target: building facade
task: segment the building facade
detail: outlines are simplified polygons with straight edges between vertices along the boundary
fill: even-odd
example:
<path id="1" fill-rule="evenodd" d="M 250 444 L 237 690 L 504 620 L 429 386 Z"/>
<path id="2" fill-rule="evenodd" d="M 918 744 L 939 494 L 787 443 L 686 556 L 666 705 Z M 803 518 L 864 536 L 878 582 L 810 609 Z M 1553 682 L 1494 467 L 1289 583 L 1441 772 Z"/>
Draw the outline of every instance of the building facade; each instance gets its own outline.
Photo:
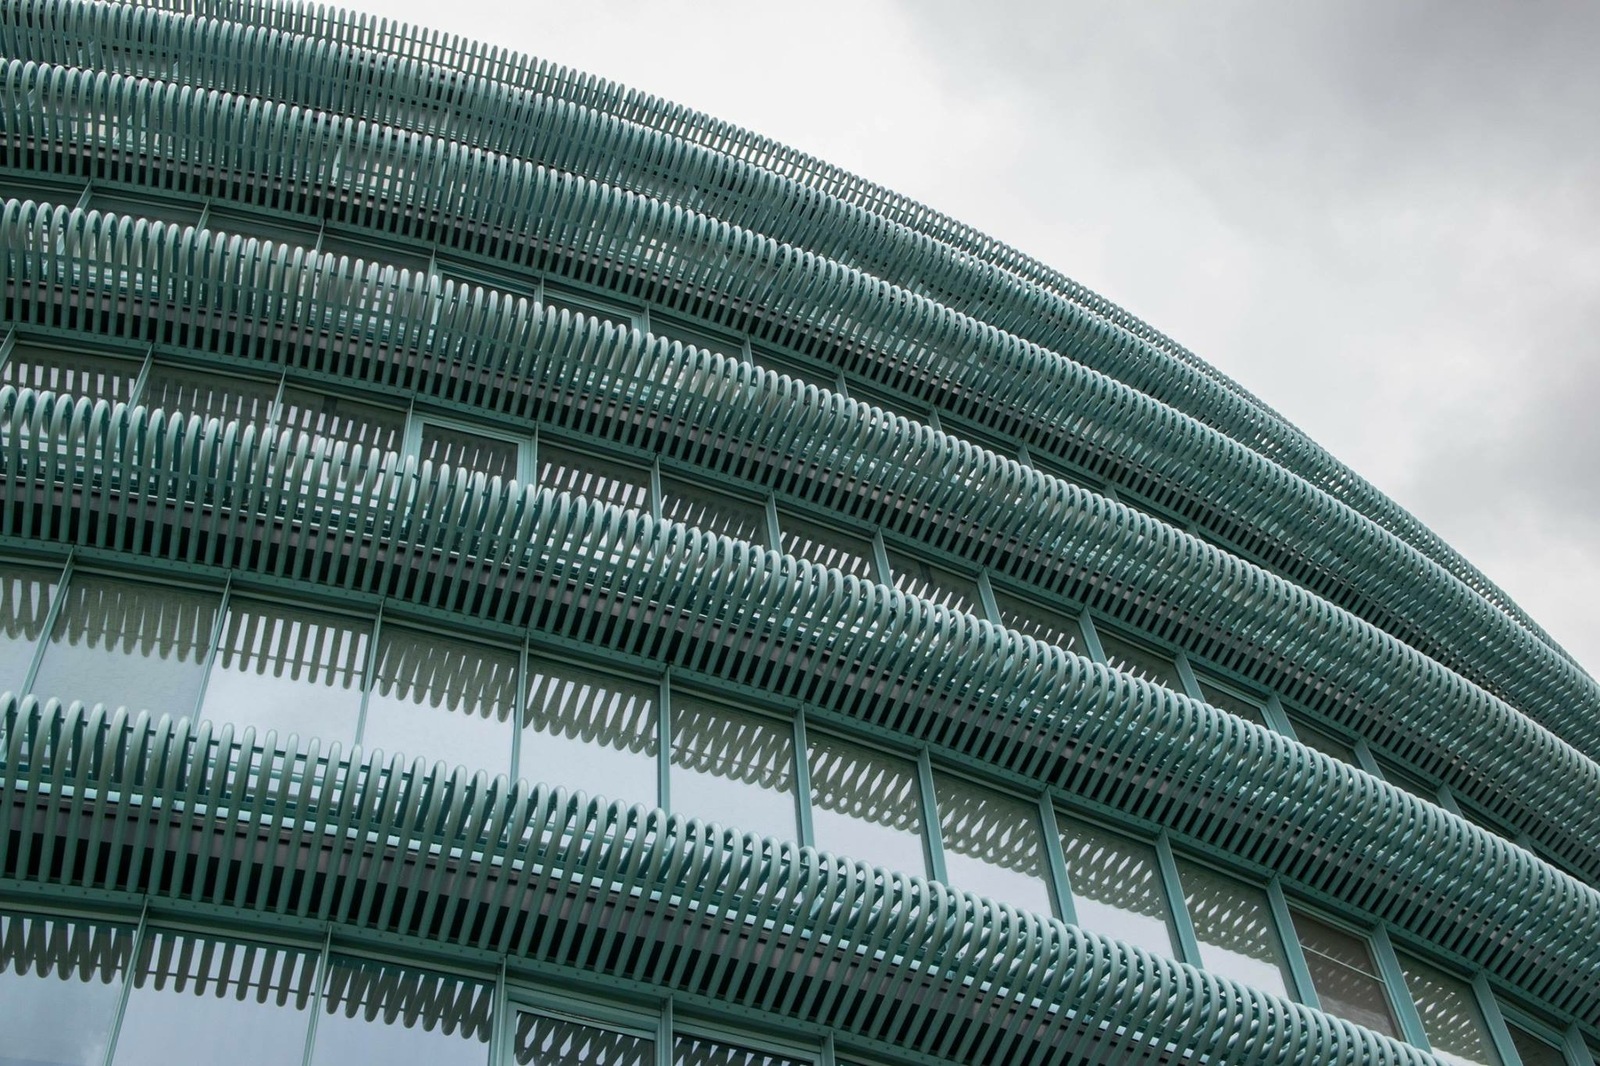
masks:
<path id="1" fill-rule="evenodd" d="M 887 190 L 709 117 L 504 50 L 309 5 L 13 0 L 0 12 L 0 928 L 0 1063 L 343 1062 L 691 1064 L 1454 1063 L 1595 1066 L 1600 1013 L 1600 688 L 1515 605 L 1449 547 L 1246 392 L 1172 341 L 1045 266 Z"/>

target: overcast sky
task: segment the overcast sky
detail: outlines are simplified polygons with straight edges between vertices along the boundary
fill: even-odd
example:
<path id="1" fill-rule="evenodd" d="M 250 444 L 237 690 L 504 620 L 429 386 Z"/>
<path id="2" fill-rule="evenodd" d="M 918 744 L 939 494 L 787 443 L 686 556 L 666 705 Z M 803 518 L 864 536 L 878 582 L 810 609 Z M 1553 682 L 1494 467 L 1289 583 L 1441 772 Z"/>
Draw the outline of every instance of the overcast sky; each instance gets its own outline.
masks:
<path id="1" fill-rule="evenodd" d="M 905 3 L 822 0 L 770 9 L 751 3 L 432 3 L 362 0 L 355 6 L 527 51 L 709 112 L 823 157 L 990 232 L 1122 304 L 1232 376 L 1431 526 L 1511 594 L 1594 674 L 1600 666 L 1600 123 L 1600 3 L 1430 2 L 985 3 L 909 0 Z"/>

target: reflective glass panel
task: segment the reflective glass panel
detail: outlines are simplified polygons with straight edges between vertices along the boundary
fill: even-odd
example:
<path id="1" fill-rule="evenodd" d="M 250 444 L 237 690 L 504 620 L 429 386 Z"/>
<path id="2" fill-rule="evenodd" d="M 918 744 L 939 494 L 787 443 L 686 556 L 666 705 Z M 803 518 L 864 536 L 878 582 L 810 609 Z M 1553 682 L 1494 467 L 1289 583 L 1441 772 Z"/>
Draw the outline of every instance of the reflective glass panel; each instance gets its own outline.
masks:
<path id="1" fill-rule="evenodd" d="M 1057 813 L 1068 878 L 1078 926 L 1160 954 L 1175 958 L 1168 908 L 1161 879 L 1159 861 L 1154 846 Z"/>
<path id="2" fill-rule="evenodd" d="M 658 806 L 658 685 L 545 660 L 530 659 L 529 696 L 523 719 L 519 775 L 527 780 L 626 802 Z"/>
<path id="3" fill-rule="evenodd" d="M 1507 1027 L 1518 1056 L 1522 1062 L 1522 1066 L 1567 1066 L 1567 1058 L 1561 1050 L 1553 1045 L 1512 1023 L 1508 1023 Z"/>
<path id="4" fill-rule="evenodd" d="M 75 574 L 62 594 L 64 600 L 32 689 L 39 696 L 126 707 L 131 711 L 145 709 L 178 717 L 191 716 L 198 696 L 220 598 L 215 594 Z"/>
<path id="5" fill-rule="evenodd" d="M 662 518 L 762 546 L 768 546 L 766 515 L 762 505 L 745 501 L 673 478 L 662 476 Z"/>
<path id="6" fill-rule="evenodd" d="M 285 389 L 279 427 L 298 431 L 314 437 L 361 446 L 364 454 L 374 451 L 396 453 L 402 449 L 405 426 L 405 412 L 293 387 Z"/>
<path id="7" fill-rule="evenodd" d="M 668 321 L 652 311 L 651 318 L 651 331 L 654 335 L 679 342 L 687 347 L 692 347 L 734 359 L 741 358 L 743 344 L 734 338 L 722 338 Z"/>
<path id="8" fill-rule="evenodd" d="M 1182 693 L 1186 691 L 1174 660 L 1171 656 L 1126 639 L 1100 625 L 1096 630 L 1108 664 L 1120 671 Z"/>
<path id="9" fill-rule="evenodd" d="M 807 735 L 812 804 L 812 820 L 816 848 L 893 870 L 926 877 L 921 798 L 917 767 L 912 761 L 832 738 Z"/>
<path id="10" fill-rule="evenodd" d="M 783 553 L 852 575 L 866 581 L 877 582 L 877 568 L 873 560 L 873 549 L 870 541 L 802 520 L 787 513 L 780 513 L 780 540 Z"/>
<path id="11" fill-rule="evenodd" d="M 405 269 L 415 274 L 425 274 L 428 270 L 429 261 L 427 256 L 406 250 L 389 242 L 381 246 L 351 239 L 324 229 L 320 250 L 327 255 L 338 255 L 368 263 L 378 263 L 396 270 Z M 382 163 L 372 162 L 369 167 L 382 167 Z"/>
<path id="12" fill-rule="evenodd" d="M 486 477 L 512 480 L 517 478 L 520 447 L 519 442 L 425 422 L 421 431 L 420 460 L 481 473 Z"/>
<path id="13" fill-rule="evenodd" d="M 430 764 L 441 759 L 449 766 L 463 765 L 470 772 L 482 769 L 489 777 L 512 773 L 511 758 L 518 655 L 510 651 L 385 625 L 379 644 L 373 680 L 362 728 L 362 748 L 406 755 L 408 760 L 420 756 Z"/>
<path id="14" fill-rule="evenodd" d="M 59 578 L 59 571 L 20 567 L 0 566 L 0 691 L 21 692 L 47 619 L 50 600 Z"/>
<path id="15" fill-rule="evenodd" d="M 674 1038 L 673 1053 L 674 1066 L 800 1066 L 804 1060 L 743 1047 L 692 1035 L 680 1035 Z"/>
<path id="16" fill-rule="evenodd" d="M 1290 997 L 1286 963 L 1266 892 L 1199 865 L 1179 860 L 1178 865 L 1186 905 L 1198 943 L 1203 968 L 1279 996 Z"/>
<path id="17" fill-rule="evenodd" d="M 1039 815 L 1035 805 L 947 774 L 935 774 L 935 790 L 948 883 L 953 887 L 1047 915 L 1054 911 Z"/>
<path id="18" fill-rule="evenodd" d="M 1296 931 L 1303 950 L 1312 981 L 1323 1010 L 1373 1030 L 1400 1039 L 1400 1034 L 1389 1004 L 1388 996 L 1367 941 L 1297 912 L 1293 916 Z"/>
<path id="19" fill-rule="evenodd" d="M 316 952 L 152 929 L 146 931 L 116 1044 L 112 1066 L 209 1066 L 224 1058 L 231 1066 L 284 1066 L 302 1061 L 314 989 Z"/>
<path id="20" fill-rule="evenodd" d="M 778 839 L 793 840 L 798 838 L 794 789 L 794 753 L 792 724 L 673 694 L 671 718 L 672 741 L 670 775 L 672 811 Z"/>
<path id="21" fill-rule="evenodd" d="M 513 1046 L 514 1059 L 521 1066 L 655 1066 L 655 1042 L 647 1037 L 621 1032 L 564 1018 L 559 1018 L 523 1011 L 518 1014 Z"/>
<path id="22" fill-rule="evenodd" d="M 1200 681 L 1200 689 L 1203 699 L 1212 706 L 1226 711 L 1259 725 L 1268 725 L 1261 705 L 1255 702 L 1236 695 L 1225 689 Z"/>
<path id="23" fill-rule="evenodd" d="M 133 945 L 133 930 L 124 927 L 80 920 L 0 913 L 0 1066 L 101 1066 L 120 997 Z"/>
<path id="24" fill-rule="evenodd" d="M 277 244 L 311 249 L 319 242 L 319 227 L 299 224 L 274 216 L 258 215 L 252 212 L 232 211 L 213 207 L 207 217 L 207 230 L 237 235 L 247 240 L 252 238 Z"/>
<path id="25" fill-rule="evenodd" d="M 291 733 L 299 735 L 302 746 L 312 737 L 322 738 L 324 751 L 335 740 L 346 748 L 355 743 L 371 628 L 370 623 L 316 612 L 236 600 L 230 604 L 226 626 L 206 688 L 202 716 L 218 724 L 233 723 L 238 730 L 254 725 L 260 737 L 270 729 L 277 730 L 282 745 Z"/>
<path id="26" fill-rule="evenodd" d="M 1312 725 L 1301 717 L 1291 716 L 1291 722 L 1297 738 L 1304 745 L 1358 769 L 1362 766 L 1355 751 L 1351 745 Z"/>
<path id="27" fill-rule="evenodd" d="M 1439 804 L 1439 793 L 1437 789 L 1430 786 L 1420 777 L 1390 761 L 1375 756 L 1375 762 L 1385 780 L 1419 798 L 1435 804 Z"/>
<path id="28" fill-rule="evenodd" d="M 539 470 L 538 484 L 549 488 L 636 510 L 648 510 L 650 506 L 650 476 L 648 471 L 550 445 L 541 440 L 537 454 Z"/>
<path id="29" fill-rule="evenodd" d="M 1397 954 L 1408 990 L 1416 1007 L 1435 1057 L 1454 1066 L 1501 1066 L 1502 1061 L 1496 1053 L 1484 1018 L 1469 983 L 1405 954 Z"/>
<path id="30" fill-rule="evenodd" d="M 1081 629 L 1077 621 L 1072 617 L 996 591 L 995 598 L 1002 624 L 1015 631 L 1080 655 L 1086 654 L 1083 648 Z"/>
<path id="31" fill-rule="evenodd" d="M 167 199 L 143 193 L 136 197 L 111 195 L 96 188 L 91 190 L 87 209 L 185 226 L 194 226 L 199 224 L 201 216 L 200 204 Z"/>
<path id="32" fill-rule="evenodd" d="M 334 956 L 330 961 L 323 990 L 322 1013 L 315 1030 L 312 1066 L 340 1066 L 351 1063 L 380 1063 L 386 1066 L 468 1066 L 488 1060 L 493 986 L 448 975 L 370 961 Z"/>
<path id="33" fill-rule="evenodd" d="M 543 298 L 545 305 L 568 311 L 572 314 L 596 319 L 626 328 L 635 328 L 640 320 L 639 314 L 631 308 L 608 303 L 600 299 L 586 295 L 580 296 L 563 291 L 546 284 Z"/>
<path id="34" fill-rule="evenodd" d="M 902 553 L 890 551 L 887 555 L 896 588 L 908 594 L 932 601 L 953 610 L 975 615 L 981 618 L 986 617 L 978 587 L 975 581 Z"/>
<path id="35" fill-rule="evenodd" d="M 66 394 L 110 403 L 129 402 L 141 367 L 140 359 L 90 354 L 40 346 L 18 341 L 0 369 L 0 384 Z"/>
<path id="36" fill-rule="evenodd" d="M 279 388 L 279 382 L 231 377 L 208 371 L 190 370 L 156 363 L 152 365 L 140 398 L 142 406 L 187 416 L 197 415 L 204 419 L 217 419 L 224 422 L 235 421 L 263 427 L 268 425 Z"/>

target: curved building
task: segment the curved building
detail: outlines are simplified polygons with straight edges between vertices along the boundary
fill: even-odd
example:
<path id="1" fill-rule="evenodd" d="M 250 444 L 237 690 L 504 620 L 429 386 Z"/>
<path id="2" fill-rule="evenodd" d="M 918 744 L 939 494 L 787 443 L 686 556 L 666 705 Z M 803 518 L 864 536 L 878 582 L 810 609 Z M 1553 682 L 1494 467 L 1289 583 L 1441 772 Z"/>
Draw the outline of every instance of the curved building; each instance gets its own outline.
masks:
<path id="1" fill-rule="evenodd" d="M 795 1064 L 1454 1063 L 1593 1066 L 1600 1024 L 1600 688 L 1501 592 L 1439 539 L 1245 391 L 1163 335 L 1045 266 L 890 191 L 707 116 L 496 48 L 317 7 L 235 0 L 135 4 L 12 0 L 0 6 L 0 988 L 0 1063 Z"/>

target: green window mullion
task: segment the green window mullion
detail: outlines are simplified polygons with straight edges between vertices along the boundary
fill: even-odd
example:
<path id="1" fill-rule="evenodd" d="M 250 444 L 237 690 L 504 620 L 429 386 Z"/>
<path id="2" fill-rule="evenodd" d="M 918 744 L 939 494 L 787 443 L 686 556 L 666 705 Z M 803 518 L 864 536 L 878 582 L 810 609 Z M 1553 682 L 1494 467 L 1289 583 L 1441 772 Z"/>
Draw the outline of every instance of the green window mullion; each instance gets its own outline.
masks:
<path id="1" fill-rule="evenodd" d="M 1430 1053 L 1432 1048 L 1424 1029 L 1420 1015 L 1411 996 L 1393 946 L 1385 927 L 1380 924 L 1373 931 L 1370 938 L 1373 955 L 1397 1022 L 1406 1041 Z"/>
<path id="2" fill-rule="evenodd" d="M 815 847 L 812 808 L 812 791 L 809 770 L 810 759 L 804 711 L 802 707 L 793 718 L 795 793 L 800 845 Z"/>
<path id="3" fill-rule="evenodd" d="M 657 743 L 658 749 L 657 770 L 658 808 L 671 813 L 670 776 L 671 750 L 672 735 L 671 730 L 671 666 L 664 670 L 660 681 L 657 714 Z"/>
<path id="4" fill-rule="evenodd" d="M 508 780 L 513 783 L 521 776 L 521 752 L 523 727 L 529 716 L 531 707 L 530 650 L 530 633 L 525 632 L 518 654 L 518 663 L 512 709 L 513 721 L 510 768 Z"/>
<path id="5" fill-rule="evenodd" d="M 321 1009 L 321 1005 L 330 965 L 332 926 L 331 922 L 325 933 L 315 969 L 307 1030 L 303 1047 L 302 1066 L 310 1066 L 313 1060 L 314 1045 Z"/>
<path id="6" fill-rule="evenodd" d="M 1474 974 L 1471 985 L 1480 1013 L 1486 1024 L 1494 1049 L 1503 1063 L 1509 1065 L 1519 1063 L 1520 1059 L 1515 1049 L 1507 1023 L 1492 992 L 1485 972 L 1480 970 Z"/>
<path id="7" fill-rule="evenodd" d="M 1107 664 L 1107 657 L 1090 613 L 1086 610 L 1079 615 L 1078 620 L 1085 644 L 1086 650 L 1093 661 L 1103 665 Z"/>
<path id="8" fill-rule="evenodd" d="M 781 528 L 777 510 L 775 493 L 768 492 L 765 498 L 765 505 L 768 539 L 767 547 L 774 551 L 782 552 L 782 543 Z"/>
<path id="9" fill-rule="evenodd" d="M 997 602 L 987 568 L 983 568 L 978 571 L 977 582 L 981 606 L 986 619 L 996 625 L 1003 625 L 1004 621 Z"/>
<path id="10" fill-rule="evenodd" d="M 154 347 L 152 343 L 147 349 L 129 394 L 129 406 L 135 406 L 142 403 L 144 395 L 152 369 L 154 360 Z"/>
<path id="11" fill-rule="evenodd" d="M 378 653 L 378 648 L 382 639 L 385 600 L 380 600 L 377 613 L 373 620 L 372 633 L 366 653 L 363 671 L 360 709 L 358 715 L 354 741 L 355 745 L 362 745 Z"/>
<path id="12" fill-rule="evenodd" d="M 1274 922 L 1277 926 L 1279 940 L 1283 947 L 1294 988 L 1295 998 L 1301 1003 L 1313 1009 L 1321 1010 L 1321 1003 L 1311 978 L 1310 970 L 1300 943 L 1279 877 L 1275 875 L 1267 883 L 1267 895 Z"/>
<path id="13" fill-rule="evenodd" d="M 881 529 L 874 532 L 872 538 L 872 546 L 874 565 L 876 569 L 878 582 L 892 588 L 894 584 L 893 573 L 889 563 L 887 553 L 882 534 Z"/>
<path id="14" fill-rule="evenodd" d="M 1079 925 L 1070 884 L 1070 878 L 1061 841 L 1061 833 L 1053 804 L 1048 793 L 1041 797 L 1039 806 L 1041 827 L 1044 835 L 1044 845 L 1052 881 L 1053 895 L 1058 914 L 1063 922 L 1070 925 Z"/>
<path id="15" fill-rule="evenodd" d="M 941 824 L 936 801 L 930 755 L 927 747 L 923 746 L 918 753 L 917 760 L 919 787 L 921 798 L 928 867 L 933 880 L 948 884 L 947 870 L 941 835 Z"/>
<path id="16" fill-rule="evenodd" d="M 1163 890 L 1171 920 L 1183 961 L 1198 967 L 1203 965 L 1197 936 L 1189 914 L 1173 852 L 1168 831 L 1163 828 L 1157 836 L 1155 844 Z M 1193 684 L 1192 675 L 1185 674 L 1185 684 Z"/>
<path id="17" fill-rule="evenodd" d="M 138 972 L 139 961 L 147 933 L 149 902 L 148 894 L 143 901 L 130 950 L 128 967 L 125 974 L 119 1000 L 107 1038 L 102 1066 L 110 1066 L 114 1058 L 118 1039 L 133 985 Z M 120 838 L 113 841 L 113 847 L 120 847 Z"/>
<path id="18" fill-rule="evenodd" d="M 674 1055 L 673 1038 L 675 1026 L 675 1013 L 673 997 L 670 992 L 665 995 L 659 1012 L 656 1045 L 656 1066 L 674 1066 Z"/>
<path id="19" fill-rule="evenodd" d="M 652 461 L 649 472 L 649 500 L 648 504 L 651 516 L 658 522 L 662 519 L 663 511 L 663 495 L 659 456 Z"/>
<path id="20" fill-rule="evenodd" d="M 11 326 L 6 329 L 3 339 L 0 339 L 0 370 L 3 368 L 15 346 L 16 334 L 15 326 Z"/>
<path id="21" fill-rule="evenodd" d="M 69 552 L 45 617 L 35 649 L 21 691 L 22 695 L 32 691 L 39 669 L 55 628 L 74 568 L 75 548 L 71 548 Z"/>
<path id="22" fill-rule="evenodd" d="M 1181 649 L 1176 649 L 1173 655 L 1175 666 L 1184 687 L 1184 693 L 1193 699 L 1203 701 L 1204 697 L 1197 678 L 1188 660 L 1187 654 Z"/>
<path id="23" fill-rule="evenodd" d="M 1262 709 L 1263 716 L 1269 727 L 1275 731 L 1292 739 L 1297 739 L 1296 735 L 1279 698 L 1275 693 L 1269 693 L 1265 704 Z"/>
<path id="24" fill-rule="evenodd" d="M 195 701 L 189 716 L 192 723 L 198 724 L 205 697 L 209 677 L 227 627 L 233 573 L 232 569 L 226 575 L 210 643 L 201 669 L 200 680 Z"/>

